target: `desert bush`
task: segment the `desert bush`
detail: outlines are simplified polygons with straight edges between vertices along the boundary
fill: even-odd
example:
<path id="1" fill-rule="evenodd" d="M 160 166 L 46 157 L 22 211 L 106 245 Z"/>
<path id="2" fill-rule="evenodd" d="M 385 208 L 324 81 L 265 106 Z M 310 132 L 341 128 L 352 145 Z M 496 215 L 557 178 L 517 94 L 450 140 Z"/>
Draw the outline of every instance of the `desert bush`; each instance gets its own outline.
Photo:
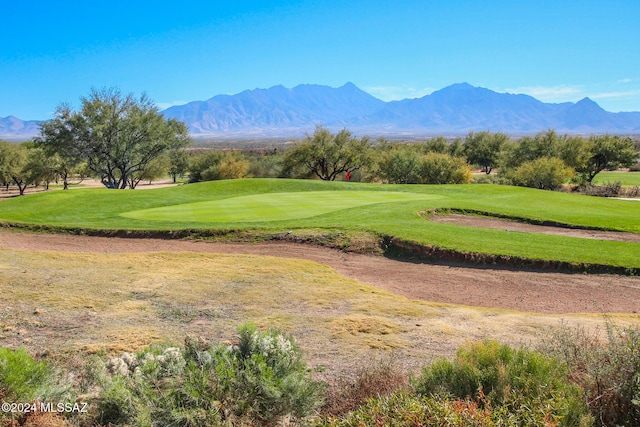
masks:
<path id="1" fill-rule="evenodd" d="M 619 327 L 607 322 L 605 338 L 600 331 L 589 331 L 581 327 L 573 328 L 563 325 L 556 329 L 543 340 L 541 351 L 550 356 L 557 358 L 568 366 L 570 379 L 584 389 L 586 402 L 598 426 L 631 426 L 640 425 L 640 329 L 636 327 Z"/>
<path id="2" fill-rule="evenodd" d="M 576 385 L 568 382 L 566 366 L 538 352 L 521 349 L 517 350 L 490 340 L 480 343 L 470 344 L 459 349 L 453 362 L 442 358 L 423 370 L 421 375 L 413 381 L 416 392 L 424 396 L 452 396 L 458 399 L 469 399 L 480 402 L 484 406 L 498 419 L 506 417 L 517 425 L 544 425 L 552 419 L 554 425 L 570 426 L 589 425 L 590 419 L 587 408 L 582 398 L 582 390 Z"/>
<path id="3" fill-rule="evenodd" d="M 325 405 L 321 408 L 321 413 L 334 416 L 354 410 L 369 399 L 388 395 L 406 389 L 409 383 L 408 377 L 401 369 L 396 361 L 391 357 L 373 359 L 361 366 L 352 380 L 340 378 L 327 389 Z"/>
<path id="4" fill-rule="evenodd" d="M 516 185 L 540 189 L 556 190 L 560 187 L 574 176 L 575 172 L 570 168 L 566 167 L 562 160 L 555 158 L 542 157 L 522 164 L 513 172 L 512 181 Z"/>
<path id="5" fill-rule="evenodd" d="M 272 425 L 280 416 L 291 415 L 297 418 L 302 418 L 308 415 L 322 403 L 323 385 L 310 379 L 301 351 L 293 339 L 276 330 L 271 330 L 264 333 L 259 332 L 253 325 L 247 324 L 240 327 L 240 340 L 239 345 L 221 353 L 216 371 L 221 378 L 219 385 L 224 400 L 237 416 L 258 420 L 263 425 Z"/>
<path id="6" fill-rule="evenodd" d="M 467 183 L 471 181 L 471 171 L 463 157 L 453 157 L 448 154 L 430 151 L 425 154 L 420 153 L 417 146 L 399 145 L 381 153 L 376 164 L 375 173 L 379 179 L 387 183 L 400 184 L 450 184 Z"/>
<path id="7" fill-rule="evenodd" d="M 475 184 L 503 184 L 507 185 L 510 184 L 510 181 L 505 179 L 503 175 L 491 174 L 481 173 L 483 174 L 479 174 L 473 175 L 471 182 Z"/>
<path id="8" fill-rule="evenodd" d="M 27 402 L 38 400 L 62 399 L 70 395 L 71 385 L 62 378 L 57 371 L 45 362 L 34 360 L 24 349 L 14 350 L 0 347 L 0 395 L 6 402 Z"/>
<path id="9" fill-rule="evenodd" d="M 234 179 L 243 178 L 247 176 L 249 169 L 249 163 L 239 152 L 217 151 L 211 151 L 206 153 L 196 154 L 190 159 L 188 168 L 189 178 L 189 182 L 196 182 L 226 179 Z"/>
<path id="10" fill-rule="evenodd" d="M 600 185 L 595 185 L 588 183 L 581 185 L 576 188 L 576 191 L 588 195 L 602 197 L 617 197 L 621 194 L 622 188 L 621 182 L 617 181 L 612 183 L 610 182 Z"/>
<path id="11" fill-rule="evenodd" d="M 71 383 L 49 364 L 44 362 L 34 360 L 24 349 L 14 350 L 0 347 L 0 398 L 3 402 L 14 403 L 35 403 L 39 401 L 56 402 L 72 401 Z M 17 414 L 3 411 L 0 415 L 0 422 L 4 422 L 13 417 L 14 422 L 30 423 L 23 425 L 42 426 L 49 425 L 42 420 L 51 420 L 51 426 L 66 425 L 61 418 L 49 416 L 44 417 L 26 414 Z"/>
<path id="12" fill-rule="evenodd" d="M 148 350 L 135 354 L 124 353 L 121 357 L 111 359 L 105 364 L 102 372 L 95 373 L 99 365 L 94 363 L 92 376 L 101 383 L 97 406 L 96 421 L 103 424 L 146 426 L 165 426 L 172 425 L 188 427 L 219 425 L 272 425 L 284 417 L 304 418 L 322 403 L 322 385 L 311 379 L 299 348 L 293 339 L 274 329 L 263 333 L 250 324 L 240 327 L 240 340 L 237 346 L 212 345 L 203 340 L 186 339 L 184 348 L 174 347 Z"/>
<path id="13" fill-rule="evenodd" d="M 472 176 L 470 168 L 465 159 L 457 157 L 452 157 L 447 154 L 440 154 L 431 152 L 426 154 L 421 158 L 420 171 L 421 183 L 428 184 L 461 184 L 470 182 Z"/>
<path id="14" fill-rule="evenodd" d="M 637 198 L 638 197 L 640 197 L 640 186 L 631 186 L 633 187 L 629 187 L 623 188 L 621 189 L 620 196 Z"/>
<path id="15" fill-rule="evenodd" d="M 414 184 L 420 182 L 420 155 L 416 150 L 409 147 L 398 146 L 398 147 L 390 151 L 381 154 L 377 164 L 377 173 L 382 180 L 389 183 L 406 184 Z"/>
<path id="16" fill-rule="evenodd" d="M 106 424 L 121 425 L 130 423 L 136 419 L 137 415 L 137 411 L 134 393 L 136 388 L 131 386 L 130 382 L 125 377 L 115 377 L 105 385 L 97 402 L 97 419 L 99 423 Z"/>
<path id="17" fill-rule="evenodd" d="M 513 424 L 496 424 L 492 419 L 488 410 L 479 408 L 476 402 L 465 400 L 440 398 L 435 396 L 429 397 L 421 397 L 411 393 L 402 392 L 371 399 L 354 411 L 339 417 L 331 416 L 318 420 L 314 425 L 318 427 L 332 426 L 339 427 L 386 426 L 421 427 L 425 426 L 436 427 L 487 427 L 497 425 L 515 425 Z"/>
<path id="18" fill-rule="evenodd" d="M 276 178 L 280 176 L 282 167 L 283 156 L 275 151 L 271 153 L 261 153 L 248 156 L 249 166 L 248 174 L 253 177 L 258 178 Z"/>

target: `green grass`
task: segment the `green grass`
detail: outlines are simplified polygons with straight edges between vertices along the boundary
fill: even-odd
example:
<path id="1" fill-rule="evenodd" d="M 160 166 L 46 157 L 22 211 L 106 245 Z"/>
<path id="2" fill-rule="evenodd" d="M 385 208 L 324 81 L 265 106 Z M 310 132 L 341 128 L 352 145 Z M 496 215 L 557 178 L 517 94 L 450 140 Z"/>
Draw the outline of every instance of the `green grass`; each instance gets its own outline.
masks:
<path id="1" fill-rule="evenodd" d="M 468 209 L 541 221 L 551 221 L 579 226 L 640 233 L 640 203 L 516 187 L 493 185 L 388 185 L 300 180 L 248 179 L 204 183 L 142 191 L 121 191 L 102 189 L 81 189 L 36 194 L 0 202 L 0 221 L 28 224 L 99 229 L 170 230 L 185 229 L 255 230 L 269 232 L 311 228 L 383 234 L 453 250 L 580 263 L 589 263 L 638 268 L 640 264 L 640 243 L 603 241 L 529 233 L 518 233 L 429 222 L 418 215 L 419 211 L 440 208 Z"/>
<path id="2" fill-rule="evenodd" d="M 592 182 L 595 184 L 602 184 L 610 182 L 611 183 L 618 181 L 624 186 L 640 186 L 640 172 L 605 172 L 607 171 L 598 173 Z"/>
<path id="3" fill-rule="evenodd" d="M 218 200 L 183 204 L 126 212 L 121 215 L 128 218 L 159 221 L 171 220 L 176 221 L 190 221 L 207 223 L 216 222 L 255 222 L 293 220 L 317 216 L 331 212 L 372 204 L 434 199 L 442 196 L 401 192 L 345 191 L 309 191 L 307 192 L 272 193 L 234 197 Z"/>

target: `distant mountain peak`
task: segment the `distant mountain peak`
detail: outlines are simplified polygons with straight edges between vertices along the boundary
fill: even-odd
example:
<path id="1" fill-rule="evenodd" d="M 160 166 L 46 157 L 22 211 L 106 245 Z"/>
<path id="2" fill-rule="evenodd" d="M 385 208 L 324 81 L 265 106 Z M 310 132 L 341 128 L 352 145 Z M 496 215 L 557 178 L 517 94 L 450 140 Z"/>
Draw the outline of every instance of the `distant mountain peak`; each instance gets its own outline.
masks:
<path id="1" fill-rule="evenodd" d="M 590 106 L 595 107 L 604 111 L 597 103 L 588 97 L 586 97 L 582 99 L 575 104 L 577 106 Z"/>
<path id="2" fill-rule="evenodd" d="M 267 89 L 256 88 L 233 95 L 217 95 L 205 101 L 194 101 L 184 105 L 170 107 L 162 112 L 167 117 L 184 121 L 194 136 L 239 137 L 300 137 L 320 123 L 331 129 L 347 128 L 359 134 L 416 136 L 433 135 L 458 135 L 480 130 L 498 131 L 517 134 L 538 132 L 545 129 L 554 129 L 560 133 L 640 133 L 640 112 L 612 113 L 606 111 L 590 98 L 584 98 L 576 103 L 568 102 L 556 104 L 542 102 L 528 95 L 496 92 L 486 88 L 474 86 L 466 82 L 456 83 L 419 98 L 385 102 L 361 90 L 351 81 L 337 88 L 316 84 L 302 84 L 289 89 L 280 84 Z M 39 134 L 39 121 L 26 122 L 12 116 L 0 119 L 0 137 L 31 137 Z"/>
<path id="3" fill-rule="evenodd" d="M 462 82 L 460 83 L 455 83 L 449 86 L 444 88 L 445 89 L 474 89 L 478 88 L 466 82 Z"/>

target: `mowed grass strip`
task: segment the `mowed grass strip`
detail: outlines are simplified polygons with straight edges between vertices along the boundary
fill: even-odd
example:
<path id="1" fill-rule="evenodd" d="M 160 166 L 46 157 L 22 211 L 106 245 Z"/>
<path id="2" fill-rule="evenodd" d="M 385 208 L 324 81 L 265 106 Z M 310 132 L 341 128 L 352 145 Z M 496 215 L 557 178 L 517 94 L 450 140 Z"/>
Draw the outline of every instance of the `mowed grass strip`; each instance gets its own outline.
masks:
<path id="1" fill-rule="evenodd" d="M 330 368 L 353 367 L 376 351 L 392 351 L 409 366 L 421 366 L 437 356 L 450 355 L 467 340 L 481 340 L 488 336 L 513 344 L 536 339 L 538 333 L 560 323 L 562 318 L 569 322 L 593 326 L 603 322 L 598 316 L 554 316 L 437 304 L 407 299 L 342 276 L 330 268 L 310 261 L 259 256 L 191 253 L 144 253 L 110 254 L 31 252 L 0 250 L 0 291 L 3 296 L 0 320 L 0 345 L 15 348 L 23 345 L 33 352 L 48 351 L 56 357 L 104 351 L 110 354 L 138 350 L 155 342 L 181 343 L 187 334 L 222 341 L 233 339 L 238 324 L 250 320 L 262 327 L 274 326 L 292 333 L 299 341 L 312 365 Z M 638 316 L 611 316 L 614 320 L 639 322 Z"/>
<path id="2" fill-rule="evenodd" d="M 191 203 L 126 212 L 120 215 L 128 218 L 158 221 L 189 221 L 210 223 L 215 222 L 260 222 L 293 220 L 312 217 L 340 210 L 380 203 L 391 203 L 442 198 L 438 195 L 401 192 L 348 191 L 317 191 L 261 194 L 228 198 L 219 200 Z"/>
<path id="3" fill-rule="evenodd" d="M 592 240 L 532 233 L 519 233 L 434 223 L 420 217 L 417 212 L 440 208 L 466 209 L 539 221 L 548 221 L 582 227 L 640 233 L 640 203 L 516 187 L 492 185 L 390 185 L 302 180 L 262 179 L 248 179 L 202 183 L 147 191 L 121 191 L 101 189 L 87 189 L 41 193 L 0 202 L 0 221 L 15 223 L 94 229 L 161 230 L 193 229 L 242 230 L 269 233 L 300 229 L 341 230 L 347 233 L 363 233 L 382 234 L 457 251 L 576 263 L 600 264 L 636 268 L 640 268 L 640 244 L 636 243 Z M 327 201 L 316 203 L 324 191 L 336 201 L 330 207 Z M 396 193 L 403 193 L 399 200 L 389 201 Z M 195 206 L 202 209 L 194 214 L 188 211 Z M 281 209 L 284 197 L 289 203 L 286 209 Z M 363 203 L 367 192 L 369 199 L 372 203 Z M 336 197 L 342 191 L 347 197 Z"/>
<path id="4" fill-rule="evenodd" d="M 596 175 L 593 181 L 594 184 L 601 184 L 619 182 L 624 186 L 640 186 L 640 172 L 609 172 L 605 171 L 600 173 Z"/>

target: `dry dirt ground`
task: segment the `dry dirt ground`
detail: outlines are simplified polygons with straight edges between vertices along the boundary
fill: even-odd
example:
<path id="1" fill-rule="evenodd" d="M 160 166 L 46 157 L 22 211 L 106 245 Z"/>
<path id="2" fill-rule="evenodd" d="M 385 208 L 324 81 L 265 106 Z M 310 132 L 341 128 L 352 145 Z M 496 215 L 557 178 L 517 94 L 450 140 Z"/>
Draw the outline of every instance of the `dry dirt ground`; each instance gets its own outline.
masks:
<path id="1" fill-rule="evenodd" d="M 348 253 L 316 246 L 280 242 L 251 244 L 219 243 L 173 240 L 113 238 L 30 233 L 0 230 L 0 248 L 19 250 L 44 250 L 74 252 L 107 253 L 172 252 L 193 252 L 264 255 L 311 260 L 328 266 L 343 275 L 409 298 L 428 301 L 552 314 L 579 313 L 640 313 L 640 277 L 574 274 L 534 271 L 518 271 L 488 267 L 471 267 L 459 265 L 438 265 L 392 260 L 380 256 Z"/>

